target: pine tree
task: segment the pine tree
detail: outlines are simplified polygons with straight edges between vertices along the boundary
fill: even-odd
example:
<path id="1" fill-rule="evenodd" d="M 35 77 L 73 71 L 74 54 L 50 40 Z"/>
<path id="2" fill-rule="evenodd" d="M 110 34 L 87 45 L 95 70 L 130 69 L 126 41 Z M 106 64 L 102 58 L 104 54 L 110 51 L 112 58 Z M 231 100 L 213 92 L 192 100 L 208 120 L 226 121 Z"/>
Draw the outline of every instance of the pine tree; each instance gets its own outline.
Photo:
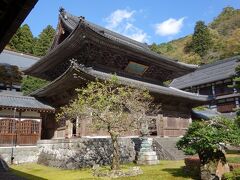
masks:
<path id="1" fill-rule="evenodd" d="M 48 84 L 48 81 L 38 78 L 31 76 L 24 76 L 21 82 L 21 89 L 24 95 L 27 95 L 36 90 Z"/>
<path id="2" fill-rule="evenodd" d="M 196 53 L 202 57 L 203 58 L 207 53 L 210 48 L 211 48 L 212 44 L 211 36 L 208 28 L 203 21 L 197 21 L 194 30 L 194 34 L 193 34 L 191 43 L 190 43 L 188 48 L 192 51 Z"/>
<path id="3" fill-rule="evenodd" d="M 52 42 L 53 38 L 55 34 L 55 29 L 50 25 L 48 25 L 40 34 L 37 40 L 36 39 L 36 43 L 34 47 L 34 52 L 33 50 L 34 55 L 39 56 L 44 56 L 47 52 Z"/>
<path id="4" fill-rule="evenodd" d="M 23 25 L 23 26 L 19 28 L 13 37 L 10 41 L 9 45 L 11 49 L 21 52 L 31 54 L 33 53 L 33 49 L 34 39 L 31 31 L 29 26 L 26 24 Z"/>

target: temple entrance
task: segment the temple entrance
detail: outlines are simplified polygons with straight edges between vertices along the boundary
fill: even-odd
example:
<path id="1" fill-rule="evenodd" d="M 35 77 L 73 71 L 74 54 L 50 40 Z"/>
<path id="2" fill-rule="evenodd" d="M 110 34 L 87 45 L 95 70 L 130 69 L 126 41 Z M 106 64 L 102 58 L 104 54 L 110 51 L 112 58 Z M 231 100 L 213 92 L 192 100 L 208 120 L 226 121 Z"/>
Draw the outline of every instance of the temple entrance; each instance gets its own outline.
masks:
<path id="1" fill-rule="evenodd" d="M 73 120 L 72 123 L 72 136 L 75 137 L 77 136 L 77 127 L 76 120 Z"/>
<path id="2" fill-rule="evenodd" d="M 157 131 L 156 118 L 152 118 L 149 123 L 148 130 L 149 128 L 149 135 L 152 136 L 157 136 Z"/>
<path id="3" fill-rule="evenodd" d="M 40 122 L 33 120 L 26 120 L 20 121 L 16 119 L 1 119 L 0 122 L 0 146 L 25 145 L 35 145 L 39 139 L 40 137 Z"/>

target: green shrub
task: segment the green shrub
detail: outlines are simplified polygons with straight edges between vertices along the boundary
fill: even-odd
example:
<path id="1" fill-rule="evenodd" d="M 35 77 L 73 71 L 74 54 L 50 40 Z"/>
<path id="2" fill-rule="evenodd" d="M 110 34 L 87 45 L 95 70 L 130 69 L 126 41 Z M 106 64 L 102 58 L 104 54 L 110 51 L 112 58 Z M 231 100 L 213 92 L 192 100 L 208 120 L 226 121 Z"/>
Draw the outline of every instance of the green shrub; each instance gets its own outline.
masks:
<path id="1" fill-rule="evenodd" d="M 225 173 L 223 176 L 223 180 L 240 180 L 240 168 L 238 169 L 236 169 L 231 172 Z"/>

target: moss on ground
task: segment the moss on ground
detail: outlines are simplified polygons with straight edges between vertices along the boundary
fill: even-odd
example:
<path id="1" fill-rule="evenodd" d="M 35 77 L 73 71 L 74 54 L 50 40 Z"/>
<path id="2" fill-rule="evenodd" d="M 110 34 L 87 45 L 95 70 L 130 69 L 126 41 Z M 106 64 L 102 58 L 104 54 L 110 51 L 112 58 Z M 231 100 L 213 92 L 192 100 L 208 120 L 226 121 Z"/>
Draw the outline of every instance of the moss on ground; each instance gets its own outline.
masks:
<path id="1" fill-rule="evenodd" d="M 64 170 L 46 166 L 35 164 L 23 164 L 21 165 L 15 165 L 11 166 L 11 171 L 15 174 L 32 180 L 36 179 L 45 180 L 43 179 L 55 180 L 59 180 L 63 179 L 65 180 L 88 179 L 100 179 L 92 176 L 92 170 L 90 169 L 72 170 Z M 119 178 L 117 179 L 139 180 L 162 180 L 162 179 L 166 180 L 170 180 L 174 179 L 178 180 L 187 179 L 194 179 L 194 177 L 189 177 L 187 173 L 185 173 L 183 169 L 184 163 L 183 161 L 161 161 L 159 165 L 149 166 L 140 166 L 144 173 L 145 174 L 134 177 Z M 136 166 L 135 164 L 128 164 L 123 166 L 124 169 L 129 167 Z M 100 178 L 103 179 L 109 179 L 107 178 Z"/>

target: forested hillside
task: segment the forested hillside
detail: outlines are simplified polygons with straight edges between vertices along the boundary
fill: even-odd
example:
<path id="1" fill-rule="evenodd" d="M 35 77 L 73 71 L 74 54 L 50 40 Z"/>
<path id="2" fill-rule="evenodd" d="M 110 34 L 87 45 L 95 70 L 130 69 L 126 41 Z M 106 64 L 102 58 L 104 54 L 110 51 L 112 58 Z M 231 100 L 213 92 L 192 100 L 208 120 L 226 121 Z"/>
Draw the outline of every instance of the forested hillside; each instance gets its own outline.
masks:
<path id="1" fill-rule="evenodd" d="M 31 31 L 29 26 L 26 24 L 24 24 L 24 25 L 20 27 L 10 41 L 6 48 L 7 49 L 13 50 L 15 51 L 33 55 L 36 56 L 44 56 L 47 52 L 53 40 L 55 33 L 55 29 L 51 26 L 49 25 L 45 28 L 43 30 L 39 35 L 38 37 L 34 37 Z"/>
<path id="2" fill-rule="evenodd" d="M 151 49 L 157 53 L 165 55 L 174 59 L 177 59 L 183 62 L 194 64 L 204 64 L 208 63 L 224 58 L 233 56 L 240 55 L 240 9 L 235 9 L 231 7 L 226 7 L 212 22 L 205 27 L 203 21 L 198 21 L 196 24 L 193 35 L 191 35 L 175 40 L 171 41 L 167 43 L 163 43 L 158 45 L 154 43 L 151 45 Z"/>
<path id="3" fill-rule="evenodd" d="M 54 37 L 55 33 L 55 29 L 51 26 L 49 25 L 45 28 L 43 30 L 39 35 L 38 37 L 34 37 L 31 31 L 29 26 L 27 24 L 23 24 L 17 31 L 10 41 L 6 48 L 7 49 L 13 50 L 19 52 L 36 56 L 44 56 L 47 52 L 50 47 Z M 35 77 L 29 76 L 23 76 L 21 82 L 21 91 L 26 95 L 44 86 L 49 82 Z M 3 76 L 4 79 L 8 78 L 9 77 Z M 9 82 L 12 82 L 11 78 Z"/>

